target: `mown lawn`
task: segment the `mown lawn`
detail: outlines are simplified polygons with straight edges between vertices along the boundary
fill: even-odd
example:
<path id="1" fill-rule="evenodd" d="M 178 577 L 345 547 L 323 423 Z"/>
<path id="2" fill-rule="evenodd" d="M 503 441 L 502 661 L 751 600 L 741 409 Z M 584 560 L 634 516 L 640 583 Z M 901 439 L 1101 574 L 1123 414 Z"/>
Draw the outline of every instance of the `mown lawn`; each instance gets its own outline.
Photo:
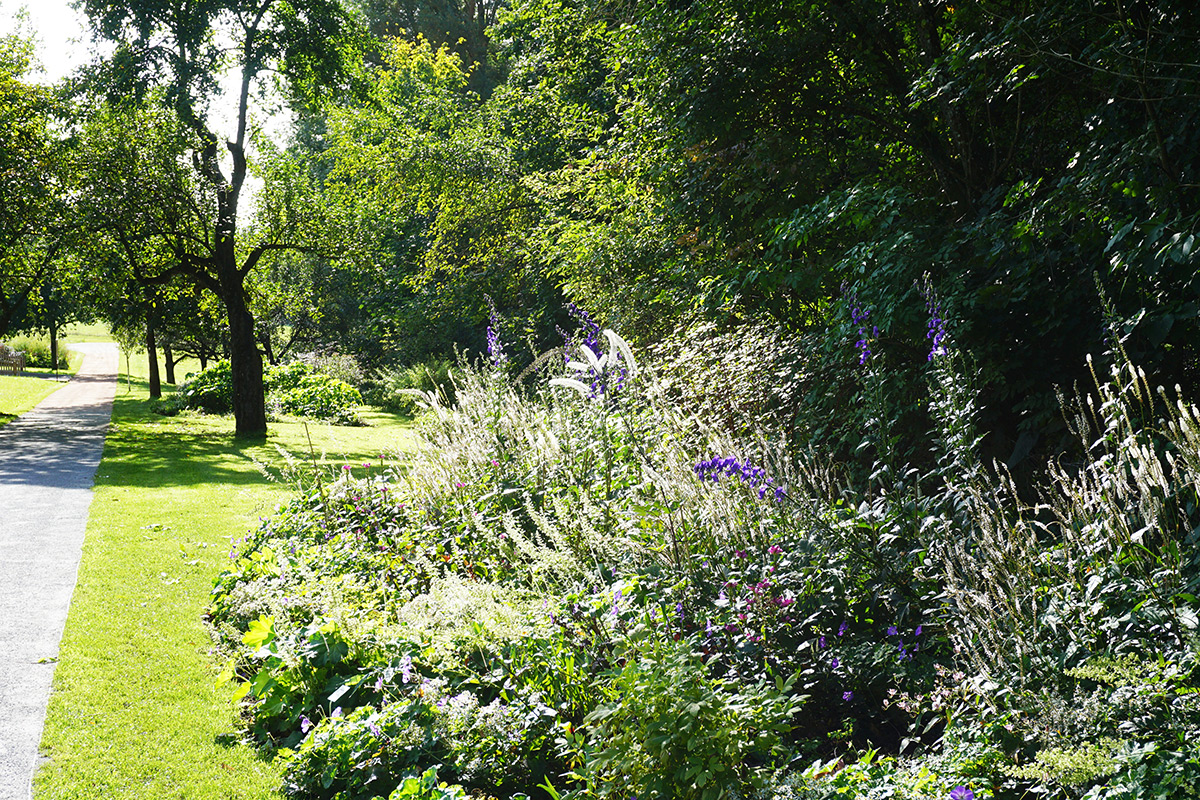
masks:
<path id="1" fill-rule="evenodd" d="M 326 466 L 380 464 L 406 442 L 406 423 L 387 414 L 366 414 L 371 427 L 335 428 L 318 423 L 275 422 L 266 443 L 236 443 L 231 418 L 185 415 L 164 418 L 148 411 L 146 383 L 135 373 L 130 392 L 122 382 L 97 479 L 78 582 L 63 639 L 42 746 L 50 760 L 35 779 L 36 798 L 177 798 L 222 800 L 277 797 L 278 769 L 237 741 L 231 685 L 217 685 L 218 666 L 209 657 L 209 638 L 201 618 L 214 578 L 228 562 L 231 541 L 244 535 L 290 491 L 288 485 L 267 479 L 284 462 L 279 447 L 306 460 L 314 456 Z"/>
<path id="2" fill-rule="evenodd" d="M 33 408 L 45 398 L 64 385 L 65 381 L 54 380 L 54 374 L 51 370 L 29 368 L 24 375 L 0 374 L 0 425 L 5 424 Z M 83 357 L 74 353 L 70 359 L 70 372 L 75 372 Z"/>

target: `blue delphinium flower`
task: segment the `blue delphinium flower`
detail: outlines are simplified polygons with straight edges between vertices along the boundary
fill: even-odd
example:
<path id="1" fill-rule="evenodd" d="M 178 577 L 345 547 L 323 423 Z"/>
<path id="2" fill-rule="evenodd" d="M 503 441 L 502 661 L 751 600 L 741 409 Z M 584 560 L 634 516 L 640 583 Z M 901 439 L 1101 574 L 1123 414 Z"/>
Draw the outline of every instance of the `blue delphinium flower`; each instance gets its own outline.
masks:
<path id="1" fill-rule="evenodd" d="M 933 361 L 935 357 L 946 355 L 948 351 L 944 343 L 947 333 L 942 310 L 940 304 L 929 308 L 930 317 L 928 327 L 927 338 L 931 340 L 931 348 L 927 358 L 928 361 Z"/>
<path id="2" fill-rule="evenodd" d="M 871 345 L 878 336 L 879 331 L 877 326 L 872 326 L 868 329 L 867 321 L 870 314 L 870 310 L 859 305 L 856 298 L 851 296 L 851 304 L 852 324 L 856 326 L 860 337 L 856 344 L 860 354 L 859 359 L 859 365 L 865 364 L 872 354 Z"/>
<path id="3" fill-rule="evenodd" d="M 947 335 L 945 313 L 941 303 L 937 298 L 927 274 L 920 285 L 921 294 L 925 298 L 927 312 L 929 317 L 926 336 L 930 341 L 930 350 L 927 356 L 927 361 L 933 361 L 936 357 L 947 355 L 948 351 L 945 342 Z"/>
<path id="4" fill-rule="evenodd" d="M 636 364 L 627 343 L 609 329 L 603 332 L 609 346 L 607 352 L 601 352 L 600 346 L 590 332 L 586 340 L 574 348 L 569 340 L 566 350 L 566 367 L 579 377 L 551 379 L 550 383 L 573 389 L 589 399 L 605 401 L 611 400 L 625 388 L 628 381 L 636 376 Z M 572 360 L 572 349 L 580 360 Z"/>
<path id="5" fill-rule="evenodd" d="M 776 485 L 773 479 L 767 475 L 764 468 L 755 466 L 749 461 L 742 462 L 732 457 L 714 457 L 708 460 L 702 461 L 694 465 L 694 470 L 701 481 L 718 482 L 721 475 L 738 478 L 756 490 L 760 499 L 764 499 L 769 492 L 778 503 L 788 497 L 784 487 Z"/>
<path id="6" fill-rule="evenodd" d="M 488 301 L 491 309 L 489 316 L 489 325 L 487 329 L 487 349 L 491 363 L 496 369 L 500 369 L 508 358 L 504 352 L 499 330 L 499 315 L 489 297 Z"/>
<path id="7" fill-rule="evenodd" d="M 582 339 L 579 343 L 590 348 L 594 352 L 598 352 L 600 348 L 599 340 L 601 329 L 598 323 L 591 319 L 587 312 L 574 303 L 568 303 L 566 309 L 572 318 L 575 319 L 580 328 Z"/>

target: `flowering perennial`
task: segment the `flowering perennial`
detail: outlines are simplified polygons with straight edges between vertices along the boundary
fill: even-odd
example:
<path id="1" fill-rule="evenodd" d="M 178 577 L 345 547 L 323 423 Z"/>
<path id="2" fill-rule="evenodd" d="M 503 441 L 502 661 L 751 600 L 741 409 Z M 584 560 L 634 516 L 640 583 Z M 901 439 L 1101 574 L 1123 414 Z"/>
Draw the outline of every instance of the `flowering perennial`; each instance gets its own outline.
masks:
<path id="1" fill-rule="evenodd" d="M 500 369 L 507 359 L 499 333 L 499 316 L 493 304 L 489 317 L 489 325 L 486 332 L 487 338 L 487 348 L 490 360 L 494 368 Z"/>
<path id="2" fill-rule="evenodd" d="M 697 463 L 693 469 L 701 481 L 717 482 L 722 474 L 731 477 L 736 477 L 757 490 L 761 500 L 771 493 L 776 501 L 782 501 L 788 496 L 783 486 L 777 486 L 762 467 L 756 467 L 748 461 L 741 462 L 731 457 L 714 457 L 708 460 Z"/>
<path id="3" fill-rule="evenodd" d="M 578 347 L 578 352 L 583 360 L 577 361 L 569 360 L 566 366 L 577 374 L 580 378 L 553 378 L 549 384 L 573 389 L 589 399 L 608 400 L 625 387 L 627 381 L 636 375 L 637 366 L 628 344 L 611 330 L 606 329 L 602 331 L 609 344 L 608 352 L 601 354 L 598 344 L 595 349 L 585 342 Z"/>
<path id="4" fill-rule="evenodd" d="M 574 303 L 567 303 L 566 309 L 571 317 L 576 321 L 579 326 L 582 337 L 581 345 L 589 348 L 594 352 L 598 352 L 600 348 L 599 339 L 601 332 L 600 326 L 581 308 Z"/>
<path id="5" fill-rule="evenodd" d="M 931 287 L 926 283 L 921 290 L 926 302 L 926 307 L 929 317 L 927 328 L 927 337 L 932 345 L 926 360 L 933 361 L 936 357 L 946 355 L 948 351 L 944 341 L 947 335 L 946 322 L 942 305 L 937 299 Z"/>
<path id="6" fill-rule="evenodd" d="M 867 319 L 870 315 L 870 309 L 864 308 L 858 304 L 857 299 L 852 297 L 852 305 L 851 309 L 852 323 L 857 327 L 860 339 L 855 343 L 860 354 L 859 365 L 865 364 L 872 354 L 871 345 L 878 336 L 879 330 L 877 326 L 871 326 L 868 333 Z"/>

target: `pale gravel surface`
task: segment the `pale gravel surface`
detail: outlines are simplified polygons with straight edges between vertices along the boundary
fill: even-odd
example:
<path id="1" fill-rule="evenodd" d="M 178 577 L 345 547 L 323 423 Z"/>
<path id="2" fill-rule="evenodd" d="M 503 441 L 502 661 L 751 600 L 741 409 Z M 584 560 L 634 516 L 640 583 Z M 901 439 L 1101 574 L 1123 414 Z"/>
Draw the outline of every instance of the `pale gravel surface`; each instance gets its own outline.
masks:
<path id="1" fill-rule="evenodd" d="M 118 371 L 117 345 L 107 343 L 82 343 L 71 346 L 85 355 L 77 375 L 31 411 L 0 428 L 0 800 L 28 800 L 61 636 L 75 584 L 94 480 L 112 410 Z"/>

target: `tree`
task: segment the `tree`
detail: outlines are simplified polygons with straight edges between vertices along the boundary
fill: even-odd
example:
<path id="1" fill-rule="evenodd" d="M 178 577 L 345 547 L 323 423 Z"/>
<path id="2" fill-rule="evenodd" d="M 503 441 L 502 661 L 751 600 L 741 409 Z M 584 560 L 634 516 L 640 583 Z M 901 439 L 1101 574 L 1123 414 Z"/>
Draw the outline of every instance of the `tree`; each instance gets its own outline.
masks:
<path id="1" fill-rule="evenodd" d="M 340 226 L 339 240 L 347 243 L 348 257 L 343 264 L 309 265 L 311 279 L 324 289 L 311 305 L 326 331 L 337 331 L 345 342 L 388 343 L 394 359 L 409 364 L 433 355 L 451 355 L 455 344 L 482 349 L 488 294 L 507 310 L 526 316 L 530 332 L 553 332 L 552 320 L 539 319 L 547 281 L 530 269 L 524 234 L 537 218 L 537 202 L 523 182 L 523 167 L 503 130 L 488 113 L 488 106 L 467 89 L 468 79 L 456 54 L 423 41 L 393 40 L 385 50 L 384 63 L 371 74 L 371 103 L 329 108 L 319 152 L 302 154 L 312 162 L 311 173 L 322 178 L 324 203 Z M 360 351 L 364 365 L 378 365 L 378 355 Z"/>
<path id="2" fill-rule="evenodd" d="M 24 83 L 23 77 L 30 67 L 32 45 L 16 35 L 0 37 L 0 335 L 22 322 L 36 305 L 40 289 L 56 269 L 64 268 L 64 239 L 72 229 L 66 218 L 62 195 L 63 155 L 66 145 L 52 134 L 52 122 L 56 108 L 52 94 L 46 88 Z"/>
<path id="3" fill-rule="evenodd" d="M 496 23 L 498 11 L 507 4 L 501 0 L 357 0 L 366 15 L 371 32 L 381 38 L 404 38 L 415 40 L 419 37 L 431 42 L 435 47 L 446 47 L 458 54 L 468 73 L 470 88 L 481 96 L 487 97 L 494 87 L 496 77 L 490 63 L 491 59 L 489 28 Z"/>
<path id="4" fill-rule="evenodd" d="M 265 76 L 281 75 L 296 96 L 314 96 L 348 80 L 356 63 L 357 28 L 337 0 L 316 0 L 297 5 L 279 0 L 205 0 L 181 5 L 163 0 L 85 0 L 83 6 L 98 34 L 116 45 L 116 51 L 94 76 L 112 97 L 146 98 L 170 110 L 193 136 L 192 165 L 197 182 L 205 187 L 210 204 L 203 208 L 204 237 L 168 236 L 176 264 L 160 280 L 182 275 L 216 294 L 223 303 L 228 321 L 237 435 L 263 435 L 267 429 L 261 363 L 247 289 L 247 277 L 269 253 L 299 246 L 287 230 L 267 230 L 245 243 L 240 233 L 240 204 L 248 173 L 252 98 Z M 220 137 L 212 106 L 223 70 L 232 65 L 238 76 L 231 135 Z"/>

